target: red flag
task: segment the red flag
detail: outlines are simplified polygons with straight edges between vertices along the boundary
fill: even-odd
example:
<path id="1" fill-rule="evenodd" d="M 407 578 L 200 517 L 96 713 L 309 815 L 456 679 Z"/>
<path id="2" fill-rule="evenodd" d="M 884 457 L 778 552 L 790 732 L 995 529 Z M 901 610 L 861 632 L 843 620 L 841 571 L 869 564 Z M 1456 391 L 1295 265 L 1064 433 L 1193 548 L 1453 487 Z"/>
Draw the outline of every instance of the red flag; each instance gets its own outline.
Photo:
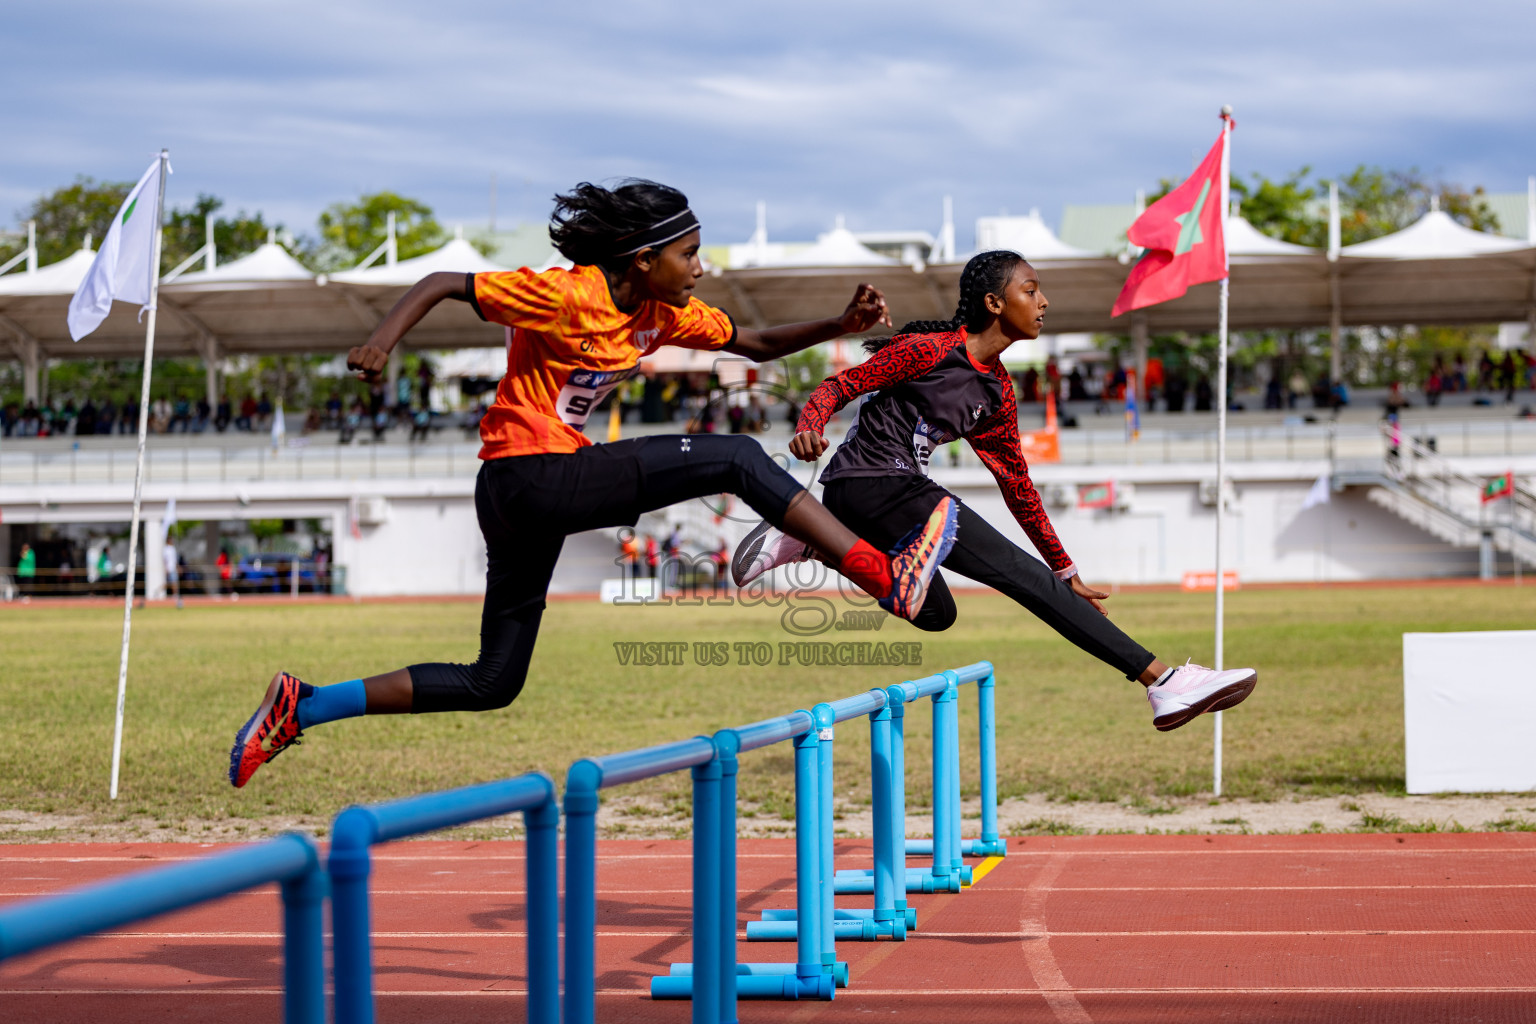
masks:
<path id="1" fill-rule="evenodd" d="M 1147 209 L 1126 231 L 1129 241 L 1147 250 L 1131 272 L 1114 305 L 1111 316 L 1180 297 L 1191 285 L 1220 279 L 1228 276 L 1224 236 L 1224 157 L 1226 127 L 1200 166 L 1185 182 Z"/>

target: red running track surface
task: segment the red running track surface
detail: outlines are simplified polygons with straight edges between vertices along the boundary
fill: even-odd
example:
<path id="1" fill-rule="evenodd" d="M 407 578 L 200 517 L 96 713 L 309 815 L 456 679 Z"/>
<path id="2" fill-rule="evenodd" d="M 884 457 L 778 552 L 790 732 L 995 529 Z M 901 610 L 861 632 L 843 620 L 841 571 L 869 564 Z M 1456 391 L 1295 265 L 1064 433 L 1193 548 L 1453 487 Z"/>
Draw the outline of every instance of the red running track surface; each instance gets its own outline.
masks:
<path id="1" fill-rule="evenodd" d="M 742 1022 L 859 1020 L 1025 1022 L 1382 1021 L 1536 1021 L 1536 835 L 1523 834 L 1041 837 L 1010 840 L 1010 851 L 962 895 L 913 895 L 919 929 L 905 942 L 839 943 L 853 981 L 832 1003 L 742 1002 Z M 279 1020 L 280 921 L 275 886 L 0 964 L 0 1019 L 7 1022 Z M 380 847 L 373 876 L 379 1021 L 521 1020 L 524 952 L 521 844 L 422 841 Z M 599 844 L 599 1020 L 685 1023 L 690 1004 L 648 999 L 648 978 L 689 957 L 690 860 L 687 841 L 617 841 Z M 0 903 L 210 852 L 192 845 L 0 845 Z M 763 908 L 793 906 L 790 840 L 742 840 L 739 870 L 743 923 Z M 741 960 L 792 961 L 793 943 L 739 943 Z M 839 867 L 868 866 L 868 842 L 838 841 Z M 869 906 L 868 897 L 847 896 L 839 906 Z"/>

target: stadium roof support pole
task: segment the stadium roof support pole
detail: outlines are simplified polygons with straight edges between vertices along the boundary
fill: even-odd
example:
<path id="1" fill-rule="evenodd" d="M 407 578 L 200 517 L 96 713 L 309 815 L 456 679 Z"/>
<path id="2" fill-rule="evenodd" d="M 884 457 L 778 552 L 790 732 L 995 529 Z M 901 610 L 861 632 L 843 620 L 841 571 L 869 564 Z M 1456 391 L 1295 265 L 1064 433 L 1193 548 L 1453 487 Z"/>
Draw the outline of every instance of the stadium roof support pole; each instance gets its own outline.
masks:
<path id="1" fill-rule="evenodd" d="M 1330 301 L 1330 352 L 1329 375 L 1330 389 L 1342 379 L 1342 320 L 1341 283 L 1338 263 L 1341 252 L 1341 218 L 1337 181 L 1329 182 L 1328 240 L 1327 259 L 1329 263 Z"/>
<path id="2" fill-rule="evenodd" d="M 163 205 L 169 150 L 161 149 L 160 163 L 150 263 L 150 289 L 147 316 L 138 429 L 138 439 L 125 592 L 124 617 L 114 730 L 110 787 L 110 798 L 114 800 L 118 797 L 124 712 L 131 631 L 131 619 L 139 533 L 153 354 L 163 233 Z"/>
<path id="3" fill-rule="evenodd" d="M 1224 667 L 1224 583 L 1222 545 L 1225 510 L 1228 351 L 1228 322 L 1229 274 L 1225 272 L 1220 280 L 1219 301 L 1218 415 L 1215 551 L 1215 615 L 1214 668 L 1219 671 Z M 1230 202 L 1230 136 L 1232 123 L 1230 106 L 1223 106 L 1223 142 L 1221 168 L 1222 193 L 1220 209 L 1224 218 Z M 1222 713 L 1218 710 L 1214 715 L 1213 766 L 1213 794 L 1218 797 L 1222 794 Z"/>

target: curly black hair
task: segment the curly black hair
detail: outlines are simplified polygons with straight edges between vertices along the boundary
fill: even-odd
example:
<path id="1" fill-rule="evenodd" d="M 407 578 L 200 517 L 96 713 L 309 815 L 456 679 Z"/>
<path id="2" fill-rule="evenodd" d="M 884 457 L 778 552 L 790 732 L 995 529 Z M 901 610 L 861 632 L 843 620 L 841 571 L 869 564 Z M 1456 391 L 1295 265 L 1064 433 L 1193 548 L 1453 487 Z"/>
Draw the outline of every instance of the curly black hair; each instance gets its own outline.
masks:
<path id="1" fill-rule="evenodd" d="M 960 298 L 954 316 L 948 321 L 922 320 L 912 321 L 903 325 L 896 335 L 953 332 L 962 326 L 974 333 L 985 329 L 990 316 L 984 305 L 986 294 L 1001 294 L 1016 268 L 1027 263 L 1023 256 L 1010 250 L 993 250 L 980 253 L 970 259 L 963 269 L 959 283 Z M 873 338 L 865 341 L 864 348 L 871 354 L 890 342 L 892 338 Z"/>
<path id="2" fill-rule="evenodd" d="M 583 181 L 569 192 L 555 195 L 555 207 L 550 219 L 549 235 L 558 251 L 576 265 L 596 265 L 615 272 L 622 272 L 633 257 L 615 255 L 617 240 L 642 230 L 686 209 L 688 205 L 687 197 L 677 189 L 644 179 L 630 178 L 621 181 L 611 189 Z"/>

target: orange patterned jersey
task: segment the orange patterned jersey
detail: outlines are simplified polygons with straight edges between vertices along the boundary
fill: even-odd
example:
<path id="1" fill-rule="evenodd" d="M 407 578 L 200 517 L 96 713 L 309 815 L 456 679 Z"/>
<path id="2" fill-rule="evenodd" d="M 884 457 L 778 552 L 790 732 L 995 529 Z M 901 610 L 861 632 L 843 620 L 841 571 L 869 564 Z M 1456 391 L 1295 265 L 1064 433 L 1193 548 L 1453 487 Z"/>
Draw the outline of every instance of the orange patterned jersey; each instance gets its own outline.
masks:
<path id="1" fill-rule="evenodd" d="M 637 372 L 640 358 L 665 345 L 710 350 L 722 348 L 736 336 L 729 316 L 693 297 L 683 309 L 649 299 L 631 312 L 620 311 L 614 304 L 603 272 L 598 267 L 580 266 L 568 271 L 557 267 L 538 274 L 530 269 L 473 274 L 473 301 L 483 319 L 507 326 L 507 371 L 498 388 L 495 403 L 481 421 L 481 460 L 538 453 L 568 453 L 593 443 L 581 433 L 589 414 L 611 391 Z"/>

